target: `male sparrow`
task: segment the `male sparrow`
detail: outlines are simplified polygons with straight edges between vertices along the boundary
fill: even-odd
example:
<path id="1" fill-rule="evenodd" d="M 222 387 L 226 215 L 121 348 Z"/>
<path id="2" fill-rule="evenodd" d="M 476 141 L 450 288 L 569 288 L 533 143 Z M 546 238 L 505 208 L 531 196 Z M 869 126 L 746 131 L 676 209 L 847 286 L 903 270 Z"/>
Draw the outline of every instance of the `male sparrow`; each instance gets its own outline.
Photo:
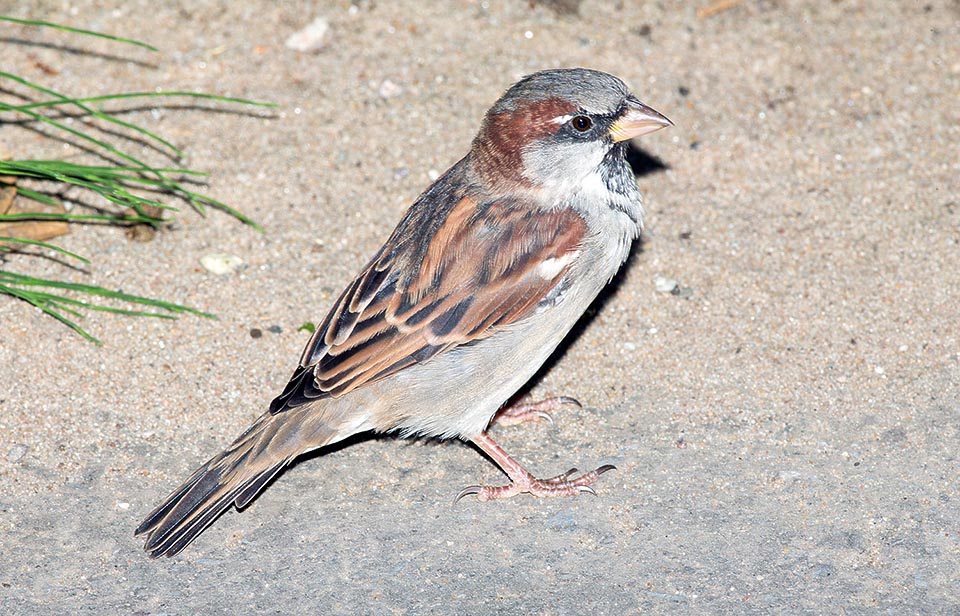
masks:
<path id="1" fill-rule="evenodd" d="M 673 124 L 633 96 L 618 77 L 581 68 L 541 71 L 516 82 L 488 111 L 469 152 L 415 201 L 386 242 L 343 292 L 311 338 L 288 385 L 261 417 L 226 449 L 198 469 L 142 522 L 135 534 L 146 535 L 145 549 L 152 557 L 176 555 L 232 504 L 243 509 L 274 476 L 299 455 L 365 431 L 469 440 L 490 457 L 511 479 L 507 486 L 471 486 L 461 491 L 486 501 L 526 492 L 538 496 L 561 496 L 593 491 L 590 486 L 610 465 L 576 477 L 576 469 L 549 479 L 535 479 L 485 432 L 498 410 L 539 368 L 621 266 L 642 227 L 641 196 L 625 156 L 627 140 Z M 503 411 L 511 421 L 534 417 L 573 399 L 558 398 Z"/>

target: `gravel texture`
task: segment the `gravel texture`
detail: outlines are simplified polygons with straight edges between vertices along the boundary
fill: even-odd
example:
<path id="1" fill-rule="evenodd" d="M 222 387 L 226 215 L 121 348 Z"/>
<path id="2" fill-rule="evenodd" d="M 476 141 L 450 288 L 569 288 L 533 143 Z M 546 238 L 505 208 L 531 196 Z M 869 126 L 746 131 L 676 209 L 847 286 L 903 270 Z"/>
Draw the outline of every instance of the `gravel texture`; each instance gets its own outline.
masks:
<path id="1" fill-rule="evenodd" d="M 0 2 L 0 13 L 48 19 L 152 42 L 160 54 L 1 23 L 2 69 L 78 94 L 183 88 L 278 102 L 277 112 L 214 113 L 182 101 L 165 107 L 131 104 L 128 115 L 184 147 L 187 165 L 211 172 L 206 191 L 252 216 L 267 230 L 260 234 L 225 215 L 185 213 L 150 242 L 131 242 L 121 230 L 77 229 L 59 243 L 94 260 L 78 271 L 52 261 L 10 257 L 2 267 L 158 296 L 216 313 L 218 321 L 186 316 L 174 322 L 95 315 L 84 324 L 105 343 L 98 348 L 21 302 L 0 297 L 0 482 L 0 613 L 5 615 L 291 613 L 358 614 L 943 614 L 960 612 L 960 10 L 957 0 L 923 2 L 750 0 L 698 18 L 704 2 L 216 2 L 80 1 Z M 466 151 L 485 109 L 518 77 L 542 68 L 581 65 L 615 73 L 677 126 L 641 139 L 648 232 L 621 277 L 531 393 L 574 395 L 586 406 L 557 413 L 555 423 L 496 429 L 498 440 L 533 470 L 546 474 L 613 463 L 592 497 L 451 503 L 464 485 L 504 480 L 490 462 L 462 443 L 362 439 L 297 463 L 242 513 L 228 512 L 177 559 L 150 561 L 131 534 L 142 517 L 192 470 L 231 441 L 286 383 L 308 335 L 298 327 L 321 318 L 337 292 L 383 241 L 413 197 Z M 16 157 L 84 156 L 77 147 L 50 146 L 28 130 L 4 123 L 0 140 Z M 327 27 L 306 53 L 284 42 L 316 20 Z M 208 254 L 239 257 L 220 275 L 200 265 Z"/>

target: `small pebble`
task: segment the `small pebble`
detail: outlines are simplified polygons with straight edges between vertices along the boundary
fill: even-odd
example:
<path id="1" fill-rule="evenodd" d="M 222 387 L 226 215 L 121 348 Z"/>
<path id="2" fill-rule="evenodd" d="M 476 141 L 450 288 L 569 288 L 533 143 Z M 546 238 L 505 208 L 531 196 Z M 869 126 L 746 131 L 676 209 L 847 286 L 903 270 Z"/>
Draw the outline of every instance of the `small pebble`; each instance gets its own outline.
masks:
<path id="1" fill-rule="evenodd" d="M 672 293 L 680 286 L 676 280 L 660 275 L 656 275 L 653 280 L 654 282 L 656 291 L 664 293 Z"/>
<path id="2" fill-rule="evenodd" d="M 329 24 L 324 18 L 319 17 L 299 31 L 289 36 L 285 42 L 286 47 L 295 51 L 302 52 L 316 52 L 323 48 L 325 35 L 329 29 Z"/>
<path id="3" fill-rule="evenodd" d="M 282 333 L 282 329 L 281 326 L 277 325 L 273 325 L 267 328 L 267 330 L 271 333 L 278 334 Z"/>
<path id="4" fill-rule="evenodd" d="M 258 328 L 251 328 L 249 333 L 252 338 L 257 339 L 261 338 L 263 334 L 262 330 Z"/>
<path id="5" fill-rule="evenodd" d="M 243 264 L 243 260 L 238 256 L 225 253 L 213 253 L 201 257 L 200 262 L 205 269 L 210 272 L 219 275 L 225 275 L 237 269 Z"/>
<path id="6" fill-rule="evenodd" d="M 403 92 L 403 88 L 392 81 L 386 78 L 380 85 L 378 92 L 381 98 L 388 99 L 399 96 Z"/>

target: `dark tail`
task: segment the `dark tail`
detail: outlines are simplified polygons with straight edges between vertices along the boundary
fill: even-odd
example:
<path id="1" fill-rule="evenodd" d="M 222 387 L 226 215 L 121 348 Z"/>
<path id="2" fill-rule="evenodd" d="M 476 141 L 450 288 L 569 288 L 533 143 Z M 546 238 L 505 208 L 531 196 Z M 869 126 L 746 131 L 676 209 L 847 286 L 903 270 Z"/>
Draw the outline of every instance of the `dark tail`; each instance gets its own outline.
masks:
<path id="1" fill-rule="evenodd" d="M 176 555 L 188 545 L 208 526 L 232 505 L 243 508 L 261 491 L 266 484 L 300 453 L 333 441 L 333 433 L 329 431 L 319 444 L 313 439 L 306 444 L 299 438 L 289 438 L 297 433 L 296 426 L 284 425 L 299 420 L 296 416 L 272 416 L 268 413 L 263 416 L 227 449 L 196 470 L 186 482 L 162 502 L 136 529 L 135 536 L 147 535 L 144 548 L 152 558 Z"/>

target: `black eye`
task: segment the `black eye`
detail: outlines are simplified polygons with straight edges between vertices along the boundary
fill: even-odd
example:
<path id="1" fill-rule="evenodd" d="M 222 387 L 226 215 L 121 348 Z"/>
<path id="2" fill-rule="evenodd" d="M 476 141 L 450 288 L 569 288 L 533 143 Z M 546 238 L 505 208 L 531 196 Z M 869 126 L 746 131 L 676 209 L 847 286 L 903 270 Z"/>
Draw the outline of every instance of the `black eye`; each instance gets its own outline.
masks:
<path id="1" fill-rule="evenodd" d="M 573 118 L 571 123 L 575 130 L 581 132 L 585 132 L 592 127 L 592 122 L 590 118 L 586 116 L 581 115 Z"/>

